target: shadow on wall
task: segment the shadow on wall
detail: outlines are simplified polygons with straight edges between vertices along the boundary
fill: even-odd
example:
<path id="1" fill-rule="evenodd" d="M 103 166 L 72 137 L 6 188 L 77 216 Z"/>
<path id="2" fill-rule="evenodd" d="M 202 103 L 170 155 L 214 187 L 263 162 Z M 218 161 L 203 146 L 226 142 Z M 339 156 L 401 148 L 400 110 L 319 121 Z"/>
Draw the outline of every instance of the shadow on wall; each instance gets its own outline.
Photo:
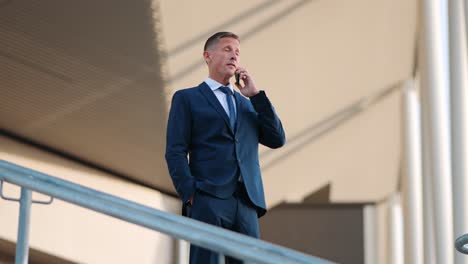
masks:
<path id="1" fill-rule="evenodd" d="M 267 1 L 256 6 L 246 11 L 242 14 L 228 20 L 183 43 L 179 44 L 172 50 L 168 51 L 167 55 L 168 57 L 175 56 L 182 51 L 194 45 L 199 45 L 200 42 L 204 42 L 209 36 L 218 31 L 224 30 L 227 26 L 231 26 L 249 17 L 255 16 L 256 14 L 280 2 L 276 0 L 274 1 Z M 242 42 L 246 41 L 259 32 L 279 22 L 287 16 L 306 4 L 314 1 L 311 0 L 300 0 L 288 6 L 284 9 L 271 16 L 263 21 L 259 21 L 256 25 L 252 25 L 248 31 L 244 32 L 238 32 Z M 205 62 L 202 60 L 198 60 L 188 64 L 188 66 L 172 75 L 167 82 L 172 82 L 178 79 L 186 76 L 200 67 L 204 66 Z"/>

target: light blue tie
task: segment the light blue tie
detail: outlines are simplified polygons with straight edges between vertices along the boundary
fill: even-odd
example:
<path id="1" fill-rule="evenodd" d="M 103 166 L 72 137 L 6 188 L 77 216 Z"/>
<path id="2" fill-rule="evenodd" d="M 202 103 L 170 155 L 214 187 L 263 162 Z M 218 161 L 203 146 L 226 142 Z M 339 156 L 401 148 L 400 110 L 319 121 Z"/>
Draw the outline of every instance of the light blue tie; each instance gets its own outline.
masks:
<path id="1" fill-rule="evenodd" d="M 230 88 L 225 86 L 221 86 L 219 89 L 225 94 L 226 94 L 226 99 L 228 107 L 229 113 L 229 118 L 231 127 L 234 131 L 235 127 L 236 119 L 236 114 L 232 98 L 233 94 L 231 89 Z"/>

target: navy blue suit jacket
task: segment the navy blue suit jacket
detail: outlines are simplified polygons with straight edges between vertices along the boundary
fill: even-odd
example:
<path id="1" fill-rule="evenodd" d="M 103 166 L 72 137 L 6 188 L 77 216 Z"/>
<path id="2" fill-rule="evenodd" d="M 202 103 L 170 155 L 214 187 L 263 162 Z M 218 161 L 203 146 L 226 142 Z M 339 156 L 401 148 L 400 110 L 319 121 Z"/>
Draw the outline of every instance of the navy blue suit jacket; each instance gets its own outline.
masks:
<path id="1" fill-rule="evenodd" d="M 249 99 L 247 99 L 235 91 L 235 97 L 237 113 L 236 130 L 231 129 L 228 115 L 209 86 L 203 82 L 199 86 L 178 91 L 174 94 L 169 115 L 167 130 L 166 159 L 170 175 L 177 191 L 183 202 L 186 203 L 196 190 L 200 190 L 220 198 L 226 198 L 232 195 L 236 188 L 239 175 L 241 176 L 250 199 L 257 208 L 258 215 L 262 216 L 266 211 L 266 206 L 258 156 L 258 144 L 260 143 L 271 148 L 278 148 L 285 144 L 285 136 L 281 122 L 276 114 L 272 105 L 263 91 Z"/>

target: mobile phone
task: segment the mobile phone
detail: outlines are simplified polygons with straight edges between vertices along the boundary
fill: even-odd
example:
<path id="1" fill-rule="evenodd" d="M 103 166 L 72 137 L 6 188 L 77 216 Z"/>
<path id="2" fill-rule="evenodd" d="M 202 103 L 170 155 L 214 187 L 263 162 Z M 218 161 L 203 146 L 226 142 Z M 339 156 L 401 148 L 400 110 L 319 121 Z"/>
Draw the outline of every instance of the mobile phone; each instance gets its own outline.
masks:
<path id="1" fill-rule="evenodd" d="M 235 84 L 240 85 L 240 74 L 239 73 L 235 73 L 235 80 L 236 80 Z"/>

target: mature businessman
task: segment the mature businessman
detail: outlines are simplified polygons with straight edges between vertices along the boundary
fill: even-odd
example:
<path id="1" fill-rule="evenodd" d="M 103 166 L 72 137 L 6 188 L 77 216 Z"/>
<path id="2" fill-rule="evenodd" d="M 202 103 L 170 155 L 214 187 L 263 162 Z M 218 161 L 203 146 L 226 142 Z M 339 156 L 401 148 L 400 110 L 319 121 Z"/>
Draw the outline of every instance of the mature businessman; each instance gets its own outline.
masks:
<path id="1" fill-rule="evenodd" d="M 207 39 L 204 48 L 203 57 L 208 67 L 209 74 L 207 79 L 196 87 L 179 90 L 174 94 L 168 120 L 167 133 L 166 160 L 173 183 L 183 203 L 183 213 L 194 219 L 254 237 L 259 238 L 258 218 L 265 214 L 266 207 L 258 156 L 258 143 L 271 148 L 279 148 L 285 144 L 285 136 L 281 122 L 265 93 L 257 88 L 251 74 L 244 68 L 240 66 L 240 41 L 238 36 L 230 32 L 219 32 Z M 190 249 L 190 263 L 198 264 L 217 263 L 218 259 L 217 253 L 192 245 Z M 235 84 L 241 93 L 233 90 L 230 80 L 235 74 L 239 74 L 241 82 Z M 237 260 L 229 257 L 225 259 L 229 263 L 241 263 Z"/>

